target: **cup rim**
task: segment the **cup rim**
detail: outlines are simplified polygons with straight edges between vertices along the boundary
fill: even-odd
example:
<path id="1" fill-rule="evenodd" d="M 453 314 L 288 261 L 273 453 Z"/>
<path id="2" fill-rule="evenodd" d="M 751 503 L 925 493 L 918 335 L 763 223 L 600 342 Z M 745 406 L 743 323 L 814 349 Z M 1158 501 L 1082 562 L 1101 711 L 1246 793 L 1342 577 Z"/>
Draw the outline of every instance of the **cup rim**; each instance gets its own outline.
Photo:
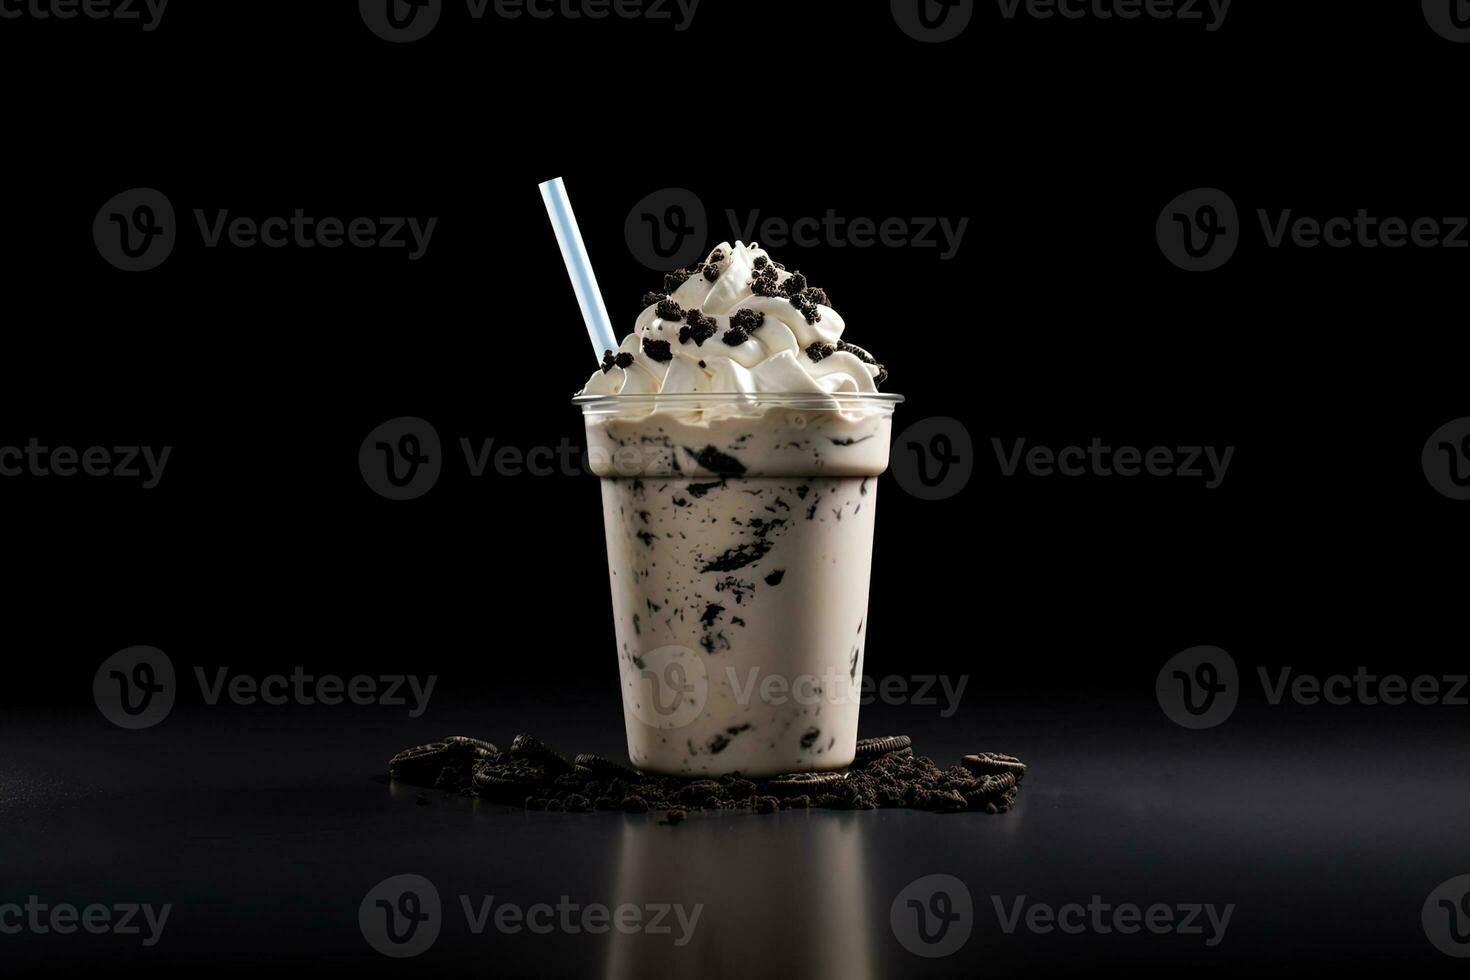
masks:
<path id="1" fill-rule="evenodd" d="M 831 409 L 833 404 L 865 406 L 893 406 L 905 401 L 905 395 L 894 393 L 861 392 L 678 392 L 669 393 L 607 394 L 577 395 L 572 398 L 572 403 L 585 408 L 592 406 L 650 406 L 664 404 L 675 406 L 709 404 Z"/>

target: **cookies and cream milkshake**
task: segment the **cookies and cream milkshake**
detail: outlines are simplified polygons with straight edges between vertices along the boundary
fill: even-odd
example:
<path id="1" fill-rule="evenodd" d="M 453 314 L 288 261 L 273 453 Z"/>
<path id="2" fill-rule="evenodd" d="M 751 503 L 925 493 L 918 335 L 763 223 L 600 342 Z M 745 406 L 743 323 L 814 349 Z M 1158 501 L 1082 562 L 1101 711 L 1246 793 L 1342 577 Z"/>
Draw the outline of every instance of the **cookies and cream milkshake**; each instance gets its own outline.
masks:
<path id="1" fill-rule="evenodd" d="M 600 477 L 630 759 L 644 771 L 687 776 L 736 772 L 754 776 L 842 768 L 851 763 L 856 739 L 877 481 L 887 464 L 892 410 L 901 397 L 877 393 L 887 373 L 867 352 L 843 340 L 844 321 L 801 273 L 787 270 L 756 245 L 721 243 L 705 261 L 666 276 L 663 291 L 645 295 L 645 309 L 618 351 L 609 351 L 577 400 L 584 410 L 592 468 Z"/>

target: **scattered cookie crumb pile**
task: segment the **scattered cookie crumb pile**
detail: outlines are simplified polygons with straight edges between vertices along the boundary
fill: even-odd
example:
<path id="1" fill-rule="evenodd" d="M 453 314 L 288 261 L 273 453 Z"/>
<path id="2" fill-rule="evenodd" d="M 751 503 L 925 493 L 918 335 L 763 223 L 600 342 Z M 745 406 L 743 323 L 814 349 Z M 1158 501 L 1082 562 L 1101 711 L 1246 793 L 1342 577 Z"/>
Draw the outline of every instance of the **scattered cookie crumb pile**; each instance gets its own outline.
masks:
<path id="1" fill-rule="evenodd" d="M 670 823 L 682 821 L 690 809 L 743 809 L 761 813 L 816 807 L 840 809 L 906 808 L 937 812 L 981 811 L 997 815 L 1014 807 L 1026 766 L 1012 756 L 990 752 L 964 756 L 960 764 L 943 769 L 927 757 L 915 755 L 908 735 L 859 740 L 853 766 L 845 772 L 807 772 L 753 780 L 734 775 L 692 779 L 646 774 L 595 755 L 581 753 L 570 760 L 531 734 L 520 734 L 504 752 L 488 741 L 456 735 L 398 752 L 388 763 L 393 780 L 540 810 L 578 812 L 597 810 L 639 813 L 664 810 Z"/>

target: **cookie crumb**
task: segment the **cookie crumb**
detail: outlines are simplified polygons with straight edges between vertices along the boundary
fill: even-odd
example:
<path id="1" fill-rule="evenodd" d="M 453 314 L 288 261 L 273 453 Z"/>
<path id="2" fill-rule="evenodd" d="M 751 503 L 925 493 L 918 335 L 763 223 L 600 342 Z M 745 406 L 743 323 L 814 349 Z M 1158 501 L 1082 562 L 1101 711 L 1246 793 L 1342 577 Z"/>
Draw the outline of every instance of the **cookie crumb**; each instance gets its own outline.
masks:
<path id="1" fill-rule="evenodd" d="M 752 333 L 763 325 L 765 320 L 765 315 L 760 312 L 745 308 L 737 310 L 730 318 L 732 328 L 741 330 L 747 333 Z"/>
<path id="2" fill-rule="evenodd" d="M 572 762 L 530 734 L 515 738 L 511 751 L 501 752 L 493 743 L 456 736 L 403 750 L 390 760 L 390 776 L 397 782 L 436 787 L 534 811 L 581 813 L 593 811 L 662 812 L 670 825 L 684 821 L 692 809 L 745 810 L 761 814 L 812 807 L 856 810 L 883 807 L 903 807 L 945 813 L 965 811 L 998 814 L 1014 808 L 1027 767 L 1016 757 L 990 751 L 965 756 L 961 764 L 943 768 L 913 751 L 910 738 L 901 735 L 859 739 L 852 765 L 845 771 L 799 772 L 754 781 L 735 774 L 694 779 L 655 776 L 593 754 L 577 754 Z M 751 725 L 728 727 L 706 743 L 709 752 L 720 752 Z M 822 742 L 821 733 L 811 727 L 800 736 L 809 749 Z M 414 805 L 430 805 L 424 793 L 417 793 Z M 706 609 L 706 618 L 715 619 L 720 612 Z"/>
<path id="3" fill-rule="evenodd" d="M 686 323 L 679 331 L 679 340 L 682 344 L 694 340 L 697 346 L 702 346 L 703 342 L 713 336 L 717 331 L 718 327 L 713 318 L 706 316 L 698 309 L 687 311 L 685 315 Z"/>

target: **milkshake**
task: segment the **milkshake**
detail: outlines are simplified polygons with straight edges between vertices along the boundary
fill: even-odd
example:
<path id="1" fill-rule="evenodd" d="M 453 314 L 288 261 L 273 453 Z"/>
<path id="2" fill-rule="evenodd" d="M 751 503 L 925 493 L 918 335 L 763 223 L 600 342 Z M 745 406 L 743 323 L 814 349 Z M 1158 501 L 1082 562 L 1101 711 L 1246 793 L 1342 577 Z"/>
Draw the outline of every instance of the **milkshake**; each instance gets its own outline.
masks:
<path id="1" fill-rule="evenodd" d="M 609 351 L 576 401 L 584 410 L 591 466 L 600 479 L 630 760 L 644 771 L 686 776 L 739 772 L 752 776 L 843 768 L 852 762 L 856 740 L 878 475 L 887 467 L 892 408 L 902 398 L 876 390 L 887 374 L 871 355 L 843 339 L 844 324 L 824 293 L 753 245 L 720 244 L 705 261 L 666 276 L 663 291 L 645 295 L 645 309 L 618 351 Z"/>

